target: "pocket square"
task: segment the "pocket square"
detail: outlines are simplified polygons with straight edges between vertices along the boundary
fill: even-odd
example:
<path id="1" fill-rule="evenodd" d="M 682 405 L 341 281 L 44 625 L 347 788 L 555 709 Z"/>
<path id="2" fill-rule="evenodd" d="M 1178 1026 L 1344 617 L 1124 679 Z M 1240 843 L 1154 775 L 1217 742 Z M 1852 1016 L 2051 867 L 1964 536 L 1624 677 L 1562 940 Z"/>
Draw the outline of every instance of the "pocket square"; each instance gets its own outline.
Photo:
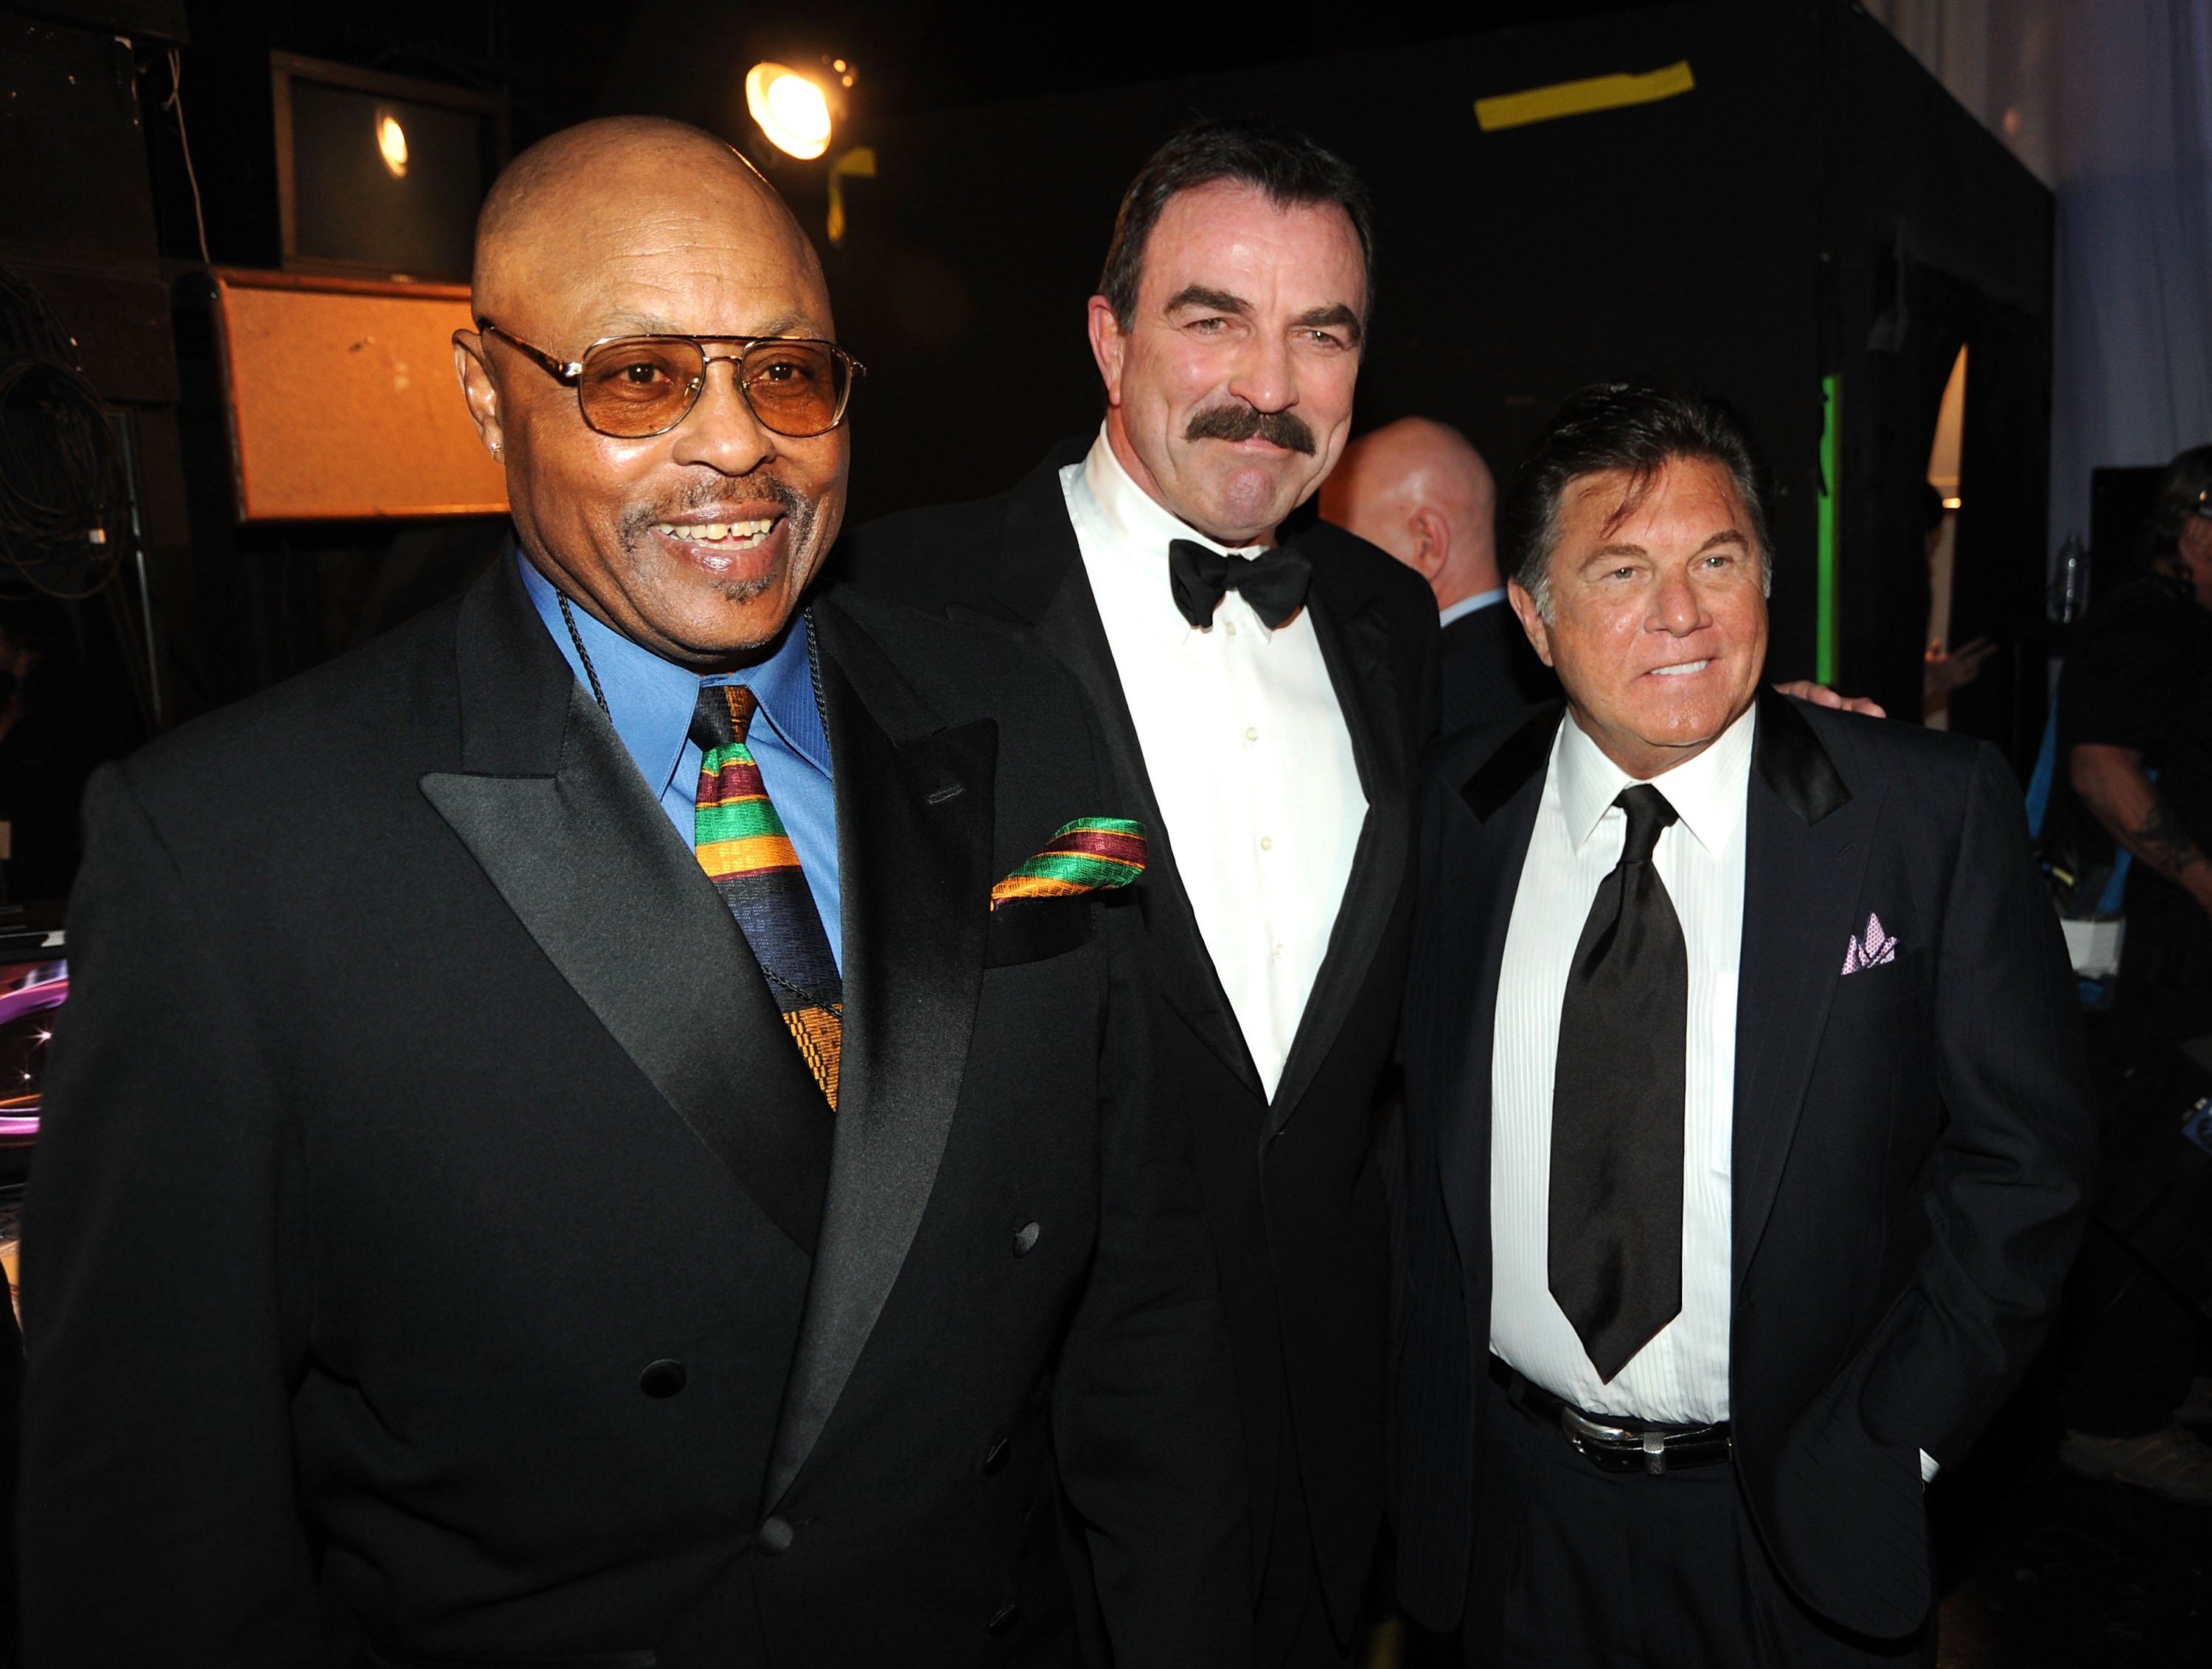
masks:
<path id="1" fill-rule="evenodd" d="M 1133 820 L 1090 816 L 1066 823 L 1045 848 L 1021 863 L 992 888 L 991 909 L 1008 902 L 1069 896 L 1107 890 L 1130 884 L 1144 872 L 1146 860 L 1146 839 L 1141 824 Z"/>
<path id="2" fill-rule="evenodd" d="M 1877 914 L 1869 913 L 1863 938 L 1855 938 L 1849 939 L 1841 972 L 1845 976 L 1864 968 L 1895 962 L 1897 953 L 1897 941 L 1894 936 L 1886 935 Z"/>

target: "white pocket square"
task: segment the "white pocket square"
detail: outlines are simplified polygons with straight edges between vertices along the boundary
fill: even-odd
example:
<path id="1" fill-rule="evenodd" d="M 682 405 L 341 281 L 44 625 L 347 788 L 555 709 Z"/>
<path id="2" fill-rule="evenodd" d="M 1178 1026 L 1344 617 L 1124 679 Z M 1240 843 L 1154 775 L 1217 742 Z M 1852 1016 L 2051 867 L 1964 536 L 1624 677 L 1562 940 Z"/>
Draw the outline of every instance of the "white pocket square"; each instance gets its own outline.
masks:
<path id="1" fill-rule="evenodd" d="M 1896 961 L 1897 941 L 1894 936 L 1886 935 L 1877 914 L 1869 913 L 1863 938 L 1853 938 L 1847 941 L 1847 949 L 1841 971 L 1844 976 L 1864 968 Z"/>

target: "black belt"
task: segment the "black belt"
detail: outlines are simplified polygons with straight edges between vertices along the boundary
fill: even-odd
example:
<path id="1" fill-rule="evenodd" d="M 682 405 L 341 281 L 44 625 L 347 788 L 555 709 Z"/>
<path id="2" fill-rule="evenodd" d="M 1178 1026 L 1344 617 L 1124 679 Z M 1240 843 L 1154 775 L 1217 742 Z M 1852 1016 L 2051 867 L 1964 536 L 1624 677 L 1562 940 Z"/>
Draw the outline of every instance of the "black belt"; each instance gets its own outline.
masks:
<path id="1" fill-rule="evenodd" d="M 1563 1401 L 1493 1356 L 1489 1358 L 1489 1375 L 1512 1403 L 1543 1423 L 1555 1427 L 1577 1451 L 1601 1469 L 1612 1472 L 1645 1472 L 1656 1477 L 1672 1469 L 1707 1466 L 1729 1460 L 1732 1453 L 1729 1423 L 1674 1426 L 1614 1416 L 1592 1416 Z"/>

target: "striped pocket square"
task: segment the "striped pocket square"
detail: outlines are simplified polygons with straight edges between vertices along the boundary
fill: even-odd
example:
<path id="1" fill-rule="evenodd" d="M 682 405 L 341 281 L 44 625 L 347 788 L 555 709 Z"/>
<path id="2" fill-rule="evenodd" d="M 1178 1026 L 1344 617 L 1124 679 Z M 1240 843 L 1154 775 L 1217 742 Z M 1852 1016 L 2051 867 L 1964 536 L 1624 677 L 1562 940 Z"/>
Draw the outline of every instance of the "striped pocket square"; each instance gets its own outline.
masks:
<path id="1" fill-rule="evenodd" d="M 1089 816 L 1066 823 L 1045 848 L 1021 863 L 992 888 L 992 910 L 1010 902 L 1077 895 L 1116 889 L 1137 880 L 1146 865 L 1146 841 L 1141 823 L 1127 819 Z"/>

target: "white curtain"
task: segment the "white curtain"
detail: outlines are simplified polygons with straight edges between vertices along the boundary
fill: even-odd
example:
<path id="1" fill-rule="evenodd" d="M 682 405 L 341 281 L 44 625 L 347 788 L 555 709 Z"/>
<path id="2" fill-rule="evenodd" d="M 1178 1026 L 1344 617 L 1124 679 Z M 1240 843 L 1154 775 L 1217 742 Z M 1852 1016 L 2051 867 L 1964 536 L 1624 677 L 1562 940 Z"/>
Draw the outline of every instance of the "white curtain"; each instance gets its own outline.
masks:
<path id="1" fill-rule="evenodd" d="M 2162 464 L 2183 448 L 2212 440 L 2212 0 L 1866 0 L 1867 7 L 2056 193 L 2057 204 L 2051 535 L 2053 545 L 2088 525 L 2088 471 L 2096 465 Z"/>

